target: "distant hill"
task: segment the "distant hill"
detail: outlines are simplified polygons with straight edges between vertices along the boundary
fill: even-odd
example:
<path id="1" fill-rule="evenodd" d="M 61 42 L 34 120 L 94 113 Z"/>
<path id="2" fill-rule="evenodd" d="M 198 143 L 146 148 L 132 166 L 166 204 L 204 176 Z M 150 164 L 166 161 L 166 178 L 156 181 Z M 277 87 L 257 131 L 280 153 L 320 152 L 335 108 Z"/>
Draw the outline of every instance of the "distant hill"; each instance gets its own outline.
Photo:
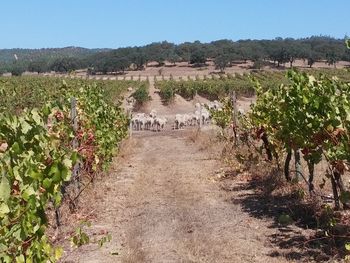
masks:
<path id="1" fill-rule="evenodd" d="M 213 41 L 209 43 L 202 43 L 198 41 L 176 44 L 165 41 L 157 42 L 142 46 L 127 47 L 115 49 L 91 49 L 76 47 L 33 49 L 0 49 L 0 74 L 10 72 L 14 75 L 19 75 L 26 71 L 42 73 L 51 71 L 62 72 L 68 72 L 79 69 L 88 68 L 90 74 L 123 72 L 129 69 L 136 69 L 141 70 L 147 67 L 148 63 L 156 61 L 160 67 L 166 61 L 174 64 L 178 62 L 187 62 L 194 67 L 203 66 L 208 59 L 213 60 L 217 69 L 223 70 L 238 61 L 253 61 L 253 68 L 259 68 L 266 64 L 273 63 L 277 68 L 287 63 L 292 67 L 295 59 L 302 59 L 311 67 L 318 61 L 323 61 L 335 67 L 339 61 L 350 61 L 350 49 L 346 48 L 345 39 L 337 39 L 327 36 L 312 36 L 308 38 L 295 39 L 291 38 L 277 38 L 270 40 L 240 40 L 236 41 L 225 39 Z"/>
<path id="2" fill-rule="evenodd" d="M 89 49 L 80 47 L 76 47 L 70 46 L 71 47 L 57 48 L 53 48 L 31 49 L 17 49 L 19 48 L 11 49 L 0 49 L 0 63 L 10 63 L 16 61 L 16 56 L 18 61 L 27 62 L 41 60 L 52 61 L 56 59 L 64 57 L 83 58 L 96 53 L 101 52 L 109 51 L 109 49 Z"/>

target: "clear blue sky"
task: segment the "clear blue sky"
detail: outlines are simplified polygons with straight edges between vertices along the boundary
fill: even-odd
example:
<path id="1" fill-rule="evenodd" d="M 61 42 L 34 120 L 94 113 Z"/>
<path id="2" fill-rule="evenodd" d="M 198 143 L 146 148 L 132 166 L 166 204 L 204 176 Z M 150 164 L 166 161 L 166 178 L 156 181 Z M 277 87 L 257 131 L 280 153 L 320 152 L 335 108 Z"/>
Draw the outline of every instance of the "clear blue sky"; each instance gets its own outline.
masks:
<path id="1" fill-rule="evenodd" d="M 208 42 L 219 39 L 272 39 L 276 37 L 304 37 L 314 35 L 328 35 L 342 39 L 346 34 L 350 34 L 350 0 L 122 0 L 5 0 L 1 2 L 0 23 L 1 27 L 0 40 L 0 48 L 30 48 L 79 46 L 91 48 L 98 47 L 117 48 L 115 47 L 142 45 L 153 42 L 165 40 L 177 43 L 197 40 Z"/>

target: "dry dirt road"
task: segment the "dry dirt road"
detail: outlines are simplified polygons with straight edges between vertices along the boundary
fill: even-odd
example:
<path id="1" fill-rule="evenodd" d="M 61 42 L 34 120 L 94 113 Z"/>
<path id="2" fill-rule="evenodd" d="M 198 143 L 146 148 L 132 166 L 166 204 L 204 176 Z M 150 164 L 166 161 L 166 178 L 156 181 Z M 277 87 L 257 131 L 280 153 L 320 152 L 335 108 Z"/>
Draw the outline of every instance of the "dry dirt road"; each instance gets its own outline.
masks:
<path id="1" fill-rule="evenodd" d="M 268 219 L 260 219 L 252 217 L 244 211 L 239 203 L 232 202 L 214 179 L 216 173 L 220 168 L 220 155 L 210 151 L 205 144 L 193 139 L 196 135 L 194 130 L 174 131 L 168 127 L 167 131 L 159 132 L 135 132 L 133 137 L 125 142 L 109 174 L 95 185 L 95 190 L 91 195 L 90 207 L 96 215 L 88 232 L 97 239 L 109 232 L 112 236 L 112 240 L 99 249 L 95 244 L 87 245 L 66 254 L 63 262 L 109 263 L 116 262 L 258 262 L 283 262 L 287 259 L 274 254 L 275 249 L 268 240 L 276 230 L 270 228 Z M 151 89 L 153 100 L 150 106 L 157 108 L 159 114 L 174 114 L 181 108 L 169 110 L 162 106 L 152 84 Z"/>

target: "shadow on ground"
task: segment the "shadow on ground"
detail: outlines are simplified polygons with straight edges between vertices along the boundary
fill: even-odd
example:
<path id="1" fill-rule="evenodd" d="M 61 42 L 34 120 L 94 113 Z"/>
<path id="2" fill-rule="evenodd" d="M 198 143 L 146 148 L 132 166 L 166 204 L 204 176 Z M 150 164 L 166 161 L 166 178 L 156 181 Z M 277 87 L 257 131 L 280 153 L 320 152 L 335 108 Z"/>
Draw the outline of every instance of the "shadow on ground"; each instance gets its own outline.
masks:
<path id="1" fill-rule="evenodd" d="M 343 255 L 339 255 L 339 250 L 333 239 L 326 237 L 322 234 L 317 234 L 317 225 L 312 204 L 304 203 L 289 194 L 282 195 L 277 197 L 271 195 L 272 188 L 276 187 L 271 182 L 271 177 L 267 177 L 245 182 L 236 182 L 232 188 L 224 190 L 235 192 L 231 199 L 232 203 L 240 205 L 245 212 L 254 217 L 262 220 L 267 219 L 272 219 L 272 223 L 268 226 L 276 230 L 268 238 L 272 245 L 280 248 L 269 255 L 273 257 L 278 257 L 282 256 L 289 260 L 326 262 Z M 284 225 L 280 223 L 281 215 L 291 215 L 292 224 Z"/>

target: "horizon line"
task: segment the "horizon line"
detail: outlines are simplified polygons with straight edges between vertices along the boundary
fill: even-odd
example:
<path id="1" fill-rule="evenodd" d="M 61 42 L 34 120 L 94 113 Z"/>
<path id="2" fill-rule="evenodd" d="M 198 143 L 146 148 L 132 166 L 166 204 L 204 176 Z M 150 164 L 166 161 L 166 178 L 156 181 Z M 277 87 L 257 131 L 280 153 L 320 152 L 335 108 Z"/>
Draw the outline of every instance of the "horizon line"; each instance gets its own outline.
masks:
<path id="1" fill-rule="evenodd" d="M 303 40 L 313 38 L 323 38 L 321 37 L 337 40 L 337 41 L 349 39 L 346 33 L 343 38 L 339 38 L 334 36 L 329 35 L 325 35 L 319 34 L 321 35 L 313 35 L 305 37 L 296 37 L 298 38 L 290 37 L 283 37 L 277 36 L 273 38 L 243 38 L 235 40 L 228 38 L 224 38 L 212 40 L 208 42 L 207 41 L 193 40 L 180 41 L 178 42 L 174 41 L 174 42 L 166 40 L 162 40 L 154 41 L 141 45 L 128 45 L 116 47 L 88 47 L 81 45 L 75 45 L 44 47 L 37 47 L 33 48 L 27 47 L 12 47 L 0 48 L 0 50 L 11 50 L 15 49 L 30 50 L 53 49 L 76 48 L 81 48 L 90 50 L 97 49 L 111 49 L 128 48 L 143 47 L 152 44 L 165 42 L 177 45 L 180 45 L 186 43 L 190 43 L 199 42 L 202 44 L 210 44 L 210 43 L 222 40 L 226 40 L 234 42 L 245 41 L 269 41 L 281 39 L 284 40 L 290 39 L 293 40 Z"/>

